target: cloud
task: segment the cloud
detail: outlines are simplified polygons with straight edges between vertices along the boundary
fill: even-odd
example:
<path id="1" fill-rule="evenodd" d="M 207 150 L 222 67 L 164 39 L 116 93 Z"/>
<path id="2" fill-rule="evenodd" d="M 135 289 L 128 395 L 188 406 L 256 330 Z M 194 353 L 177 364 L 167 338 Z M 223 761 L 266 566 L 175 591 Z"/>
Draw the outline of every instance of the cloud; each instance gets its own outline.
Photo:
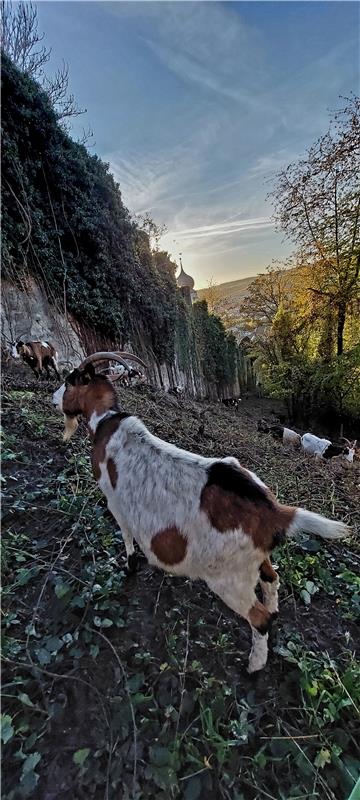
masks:
<path id="1" fill-rule="evenodd" d="M 245 231 L 254 230 L 261 228 L 273 226 L 273 224 L 271 220 L 267 218 L 254 218 L 250 219 L 239 220 L 236 222 L 222 222 L 209 225 L 170 232 L 169 236 L 173 234 L 184 239 L 188 238 L 193 239 L 205 238 L 209 236 L 216 236 L 221 237 L 231 235 Z"/>
<path id="2" fill-rule="evenodd" d="M 124 201 L 135 213 L 149 211 L 158 223 L 165 223 L 169 229 L 161 244 L 172 253 L 182 251 L 194 271 L 198 263 L 213 272 L 215 263 L 230 263 L 235 271 L 238 252 L 255 259 L 258 252 L 260 268 L 286 250 L 269 217 L 266 195 L 265 179 L 303 154 L 312 141 L 327 128 L 327 109 L 335 105 L 351 67 L 342 68 L 343 62 L 350 63 L 353 44 L 346 36 L 336 45 L 334 38 L 321 42 L 319 49 L 305 42 L 302 54 L 292 57 L 291 42 L 297 33 L 279 16 L 278 42 L 271 40 L 264 24 L 252 25 L 244 21 L 245 7 L 238 3 L 153 2 L 105 4 L 110 13 L 126 19 L 126 30 L 133 36 L 134 48 L 154 72 L 154 115 L 148 109 L 143 140 L 138 135 L 136 151 L 125 149 L 105 155 L 123 191 Z M 282 37 L 289 35 L 285 58 L 277 47 Z M 161 117 L 160 144 L 158 131 L 159 113 Z"/>

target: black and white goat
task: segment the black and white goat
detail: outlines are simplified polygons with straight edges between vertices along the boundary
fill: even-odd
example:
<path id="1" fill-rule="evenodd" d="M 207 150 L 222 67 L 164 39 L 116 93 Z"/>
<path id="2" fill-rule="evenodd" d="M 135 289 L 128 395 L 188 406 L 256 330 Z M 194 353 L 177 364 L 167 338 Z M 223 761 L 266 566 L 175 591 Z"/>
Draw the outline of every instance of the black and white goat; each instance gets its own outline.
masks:
<path id="1" fill-rule="evenodd" d="M 227 407 L 231 408 L 237 411 L 239 407 L 241 402 L 241 398 L 222 398 L 218 401 Z"/>
<path id="2" fill-rule="evenodd" d="M 278 611 L 278 593 L 279 579 L 270 562 L 270 555 L 273 548 L 301 530 L 332 540 L 344 537 L 349 532 L 346 525 L 303 509 L 281 505 L 267 487 L 254 473 L 240 466 L 236 458 L 207 458 L 181 449 L 153 435 L 137 417 L 128 414 L 120 409 L 113 383 L 105 377 L 95 374 L 93 363 L 105 356 L 101 353 L 89 357 L 67 377 L 66 382 L 53 394 L 53 405 L 63 412 L 65 420 L 64 440 L 68 440 L 77 427 L 79 417 L 84 416 L 92 441 L 92 464 L 94 476 L 107 499 L 108 507 L 121 528 L 129 563 L 134 561 L 134 538 L 151 564 L 173 574 L 204 580 L 210 589 L 235 612 L 248 621 L 252 630 L 252 646 L 248 668 L 249 672 L 255 672 L 266 665 L 268 650 L 268 633 L 271 623 Z M 256 599 L 255 588 L 260 580 L 263 602 Z M 107 354 L 122 364 L 121 354 Z"/>
<path id="3" fill-rule="evenodd" d="M 301 438 L 301 444 L 305 453 L 312 455 L 319 459 L 327 459 L 340 458 L 352 465 L 355 456 L 357 441 L 351 442 L 347 440 L 347 445 L 335 445 L 329 440 L 324 438 L 320 438 L 310 433 L 305 433 Z"/>
<path id="4" fill-rule="evenodd" d="M 295 431 L 277 423 L 272 423 L 268 424 L 265 420 L 260 420 L 257 425 L 258 432 L 271 433 L 273 437 L 282 441 L 283 445 L 300 448 L 301 444 L 301 436 Z"/>
<path id="5" fill-rule="evenodd" d="M 177 385 L 179 386 L 170 387 L 167 391 L 168 394 L 171 395 L 180 397 L 184 395 L 184 391 L 185 391 L 183 386 Z"/>

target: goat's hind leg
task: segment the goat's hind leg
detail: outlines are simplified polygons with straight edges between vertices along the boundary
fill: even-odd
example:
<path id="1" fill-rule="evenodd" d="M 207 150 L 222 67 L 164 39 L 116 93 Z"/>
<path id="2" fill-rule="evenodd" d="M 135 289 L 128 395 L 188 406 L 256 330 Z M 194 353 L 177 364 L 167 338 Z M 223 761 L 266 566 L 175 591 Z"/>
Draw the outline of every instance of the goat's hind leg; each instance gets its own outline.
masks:
<path id="1" fill-rule="evenodd" d="M 278 598 L 279 578 L 276 572 L 273 568 L 269 559 L 267 559 L 260 565 L 260 582 L 263 599 L 263 603 L 256 601 L 255 606 L 250 610 L 249 619 L 252 629 L 252 646 L 249 661 L 248 672 L 253 673 L 263 668 L 267 662 L 269 630 L 273 621 L 277 616 L 278 612 Z M 262 633 L 259 624 L 259 620 L 261 626 L 261 619 L 266 629 L 266 633 Z M 264 616 L 264 609 L 266 613 Z"/>
<path id="2" fill-rule="evenodd" d="M 274 569 L 269 559 L 266 559 L 261 565 L 259 570 L 260 582 L 264 605 L 270 613 L 274 615 L 278 613 L 278 591 L 280 582 L 278 574 Z"/>
<path id="3" fill-rule="evenodd" d="M 255 590 L 256 582 L 256 576 L 254 581 L 254 585 L 247 581 L 242 581 L 234 575 L 221 580 L 207 580 L 208 586 L 234 611 L 245 619 L 250 624 L 252 631 L 252 646 L 249 659 L 248 668 L 249 673 L 255 672 L 263 668 L 267 664 L 268 648 L 268 632 L 272 623 L 273 615 L 256 597 Z"/>

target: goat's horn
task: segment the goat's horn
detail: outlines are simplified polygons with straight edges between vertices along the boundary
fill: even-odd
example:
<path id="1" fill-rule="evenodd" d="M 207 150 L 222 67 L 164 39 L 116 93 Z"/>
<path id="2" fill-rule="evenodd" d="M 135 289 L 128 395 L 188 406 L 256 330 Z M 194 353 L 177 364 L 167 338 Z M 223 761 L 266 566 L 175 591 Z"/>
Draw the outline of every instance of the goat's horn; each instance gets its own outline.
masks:
<path id="1" fill-rule="evenodd" d="M 83 360 L 79 366 L 79 369 L 82 369 L 88 364 L 98 361 L 108 360 L 117 361 L 123 365 L 126 369 L 130 368 L 128 364 L 120 354 L 118 353 L 106 351 L 100 351 L 92 354 L 88 356 Z"/>
<path id="2" fill-rule="evenodd" d="M 347 438 L 343 437 L 341 437 L 341 440 L 345 441 L 347 445 L 351 447 L 351 443 L 350 442 Z"/>
<path id="3" fill-rule="evenodd" d="M 131 353 L 123 351 L 116 351 L 117 355 L 118 355 L 125 359 L 134 361 L 138 363 L 145 369 L 147 369 L 147 366 L 145 362 L 139 357 Z"/>

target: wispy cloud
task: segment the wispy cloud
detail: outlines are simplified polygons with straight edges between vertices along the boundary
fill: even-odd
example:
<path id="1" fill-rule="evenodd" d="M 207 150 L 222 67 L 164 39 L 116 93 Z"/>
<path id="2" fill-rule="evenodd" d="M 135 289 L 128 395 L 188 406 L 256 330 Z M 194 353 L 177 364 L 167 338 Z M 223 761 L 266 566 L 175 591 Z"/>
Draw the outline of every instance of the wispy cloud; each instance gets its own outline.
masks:
<path id="1" fill-rule="evenodd" d="M 239 220 L 236 222 L 227 222 L 215 223 L 211 225 L 201 226 L 170 232 L 169 235 L 175 235 L 184 239 L 188 238 L 193 239 L 206 238 L 210 236 L 215 236 L 220 237 L 232 235 L 246 231 L 273 226 L 272 220 L 265 218 L 258 218 Z"/>
<path id="2" fill-rule="evenodd" d="M 266 202 L 266 179 L 302 154 L 315 138 L 327 128 L 328 107 L 334 107 L 352 69 L 342 67 L 355 45 L 351 38 L 343 33 L 341 41 L 337 41 L 338 30 L 329 42 L 324 33 L 317 3 L 314 13 L 317 27 L 300 47 L 294 20 L 301 12 L 294 3 L 294 13 L 287 10 L 287 4 L 275 4 L 278 23 L 274 39 L 269 39 L 266 24 L 257 13 L 248 12 L 246 3 L 152 2 L 148 3 L 109 3 L 106 8 L 126 22 L 142 57 L 155 71 L 153 108 L 148 107 L 143 137 L 138 137 L 138 147 L 121 148 L 105 155 L 123 191 L 125 203 L 137 214 L 148 210 L 157 221 L 167 225 L 168 230 L 161 243 L 174 255 L 182 251 L 188 268 L 202 275 L 201 283 L 225 262 L 234 273 L 249 270 L 256 262 L 261 270 L 274 258 L 288 253 L 270 218 L 271 209 Z M 148 131 L 152 125 L 154 130 L 149 144 Z M 325 19 L 330 4 L 323 3 Z"/>

